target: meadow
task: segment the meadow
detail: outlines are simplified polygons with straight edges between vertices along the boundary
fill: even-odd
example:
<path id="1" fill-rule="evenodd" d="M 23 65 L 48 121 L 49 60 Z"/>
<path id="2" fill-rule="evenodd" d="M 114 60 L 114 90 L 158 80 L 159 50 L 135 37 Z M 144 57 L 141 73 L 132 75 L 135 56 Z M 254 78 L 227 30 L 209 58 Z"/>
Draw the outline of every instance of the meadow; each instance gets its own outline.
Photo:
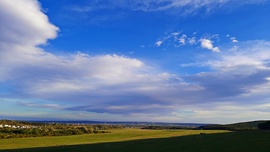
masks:
<path id="1" fill-rule="evenodd" d="M 111 130 L 111 133 L 105 134 L 73 135 L 75 136 L 44 137 L 26 138 L 4 139 L 0 140 L 0 151 L 15 152 L 48 152 L 46 151 L 55 152 L 81 152 L 85 151 L 98 152 L 168 152 L 174 152 L 178 151 L 185 152 L 194 152 L 198 151 L 203 152 L 210 152 L 214 151 L 225 152 L 243 151 L 248 152 L 268 152 L 270 148 L 269 140 L 270 138 L 270 131 L 253 131 L 233 132 L 218 130 L 153 130 L 131 129 L 120 129 L 118 130 Z"/>

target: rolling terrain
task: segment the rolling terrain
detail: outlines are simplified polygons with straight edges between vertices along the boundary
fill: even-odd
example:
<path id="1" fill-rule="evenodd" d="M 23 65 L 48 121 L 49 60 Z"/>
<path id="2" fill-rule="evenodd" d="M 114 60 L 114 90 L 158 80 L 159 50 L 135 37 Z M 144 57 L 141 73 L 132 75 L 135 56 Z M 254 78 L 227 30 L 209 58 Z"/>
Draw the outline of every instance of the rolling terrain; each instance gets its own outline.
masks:
<path id="1" fill-rule="evenodd" d="M 239 151 L 252 152 L 268 152 L 270 148 L 269 142 L 270 136 L 270 130 L 259 130 L 258 125 L 265 123 L 270 123 L 267 121 L 253 121 L 249 122 L 245 122 L 223 125 L 207 125 L 196 128 L 182 129 L 174 129 L 170 127 L 158 126 L 150 126 L 144 129 L 127 127 L 105 130 L 110 133 L 102 134 L 87 134 L 63 136 L 54 136 L 34 137 L 22 138 L 0 139 L 0 151 L 13 152 L 48 152 L 46 151 L 55 152 L 81 152 L 85 151 L 98 152 L 123 152 L 127 151 L 132 152 L 165 152 L 169 151 L 174 152 L 174 151 L 189 152 L 217 152 L 215 151 L 224 152 L 235 152 Z"/>
<path id="2" fill-rule="evenodd" d="M 75 136 L 48 137 L 28 138 L 21 138 L 0 140 L 0 151 L 11 152 L 48 152 L 46 151 L 55 152 L 82 152 L 86 151 L 97 152 L 153 152 L 174 152 L 178 151 L 185 152 L 236 152 L 240 151 L 251 152 L 268 152 L 270 148 L 269 142 L 270 136 L 270 131 L 250 131 L 234 132 L 211 130 L 213 131 L 189 130 L 180 130 L 176 131 L 166 130 L 151 130 L 129 129 L 125 129 L 123 130 L 118 130 L 114 131 L 110 134 L 83 135 Z"/>

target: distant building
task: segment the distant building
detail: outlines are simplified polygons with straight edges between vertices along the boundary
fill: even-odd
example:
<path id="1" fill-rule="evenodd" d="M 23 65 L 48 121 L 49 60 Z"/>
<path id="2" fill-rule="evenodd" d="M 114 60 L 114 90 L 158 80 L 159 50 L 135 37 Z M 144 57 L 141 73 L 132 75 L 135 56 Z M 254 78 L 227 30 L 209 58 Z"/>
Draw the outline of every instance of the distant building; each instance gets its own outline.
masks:
<path id="1" fill-rule="evenodd" d="M 11 125 L 4 125 L 4 127 L 9 128 L 11 128 Z"/>

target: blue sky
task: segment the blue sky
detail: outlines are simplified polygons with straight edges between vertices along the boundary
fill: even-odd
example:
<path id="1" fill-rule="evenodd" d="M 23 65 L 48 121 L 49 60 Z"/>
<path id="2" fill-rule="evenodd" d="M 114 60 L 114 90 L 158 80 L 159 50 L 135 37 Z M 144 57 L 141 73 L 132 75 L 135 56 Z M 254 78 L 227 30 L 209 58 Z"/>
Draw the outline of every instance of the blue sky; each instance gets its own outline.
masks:
<path id="1" fill-rule="evenodd" d="M 0 119 L 47 120 L 89 120 L 112 121 L 152 121 L 175 122 L 224 123 L 263 119 L 269 119 L 270 111 L 270 20 L 270 0 L 220 0 L 216 1 L 202 0 L 92 0 L 70 1 L 58 0 L 12 0 L 0 0 L 0 7 L 0 112 Z"/>

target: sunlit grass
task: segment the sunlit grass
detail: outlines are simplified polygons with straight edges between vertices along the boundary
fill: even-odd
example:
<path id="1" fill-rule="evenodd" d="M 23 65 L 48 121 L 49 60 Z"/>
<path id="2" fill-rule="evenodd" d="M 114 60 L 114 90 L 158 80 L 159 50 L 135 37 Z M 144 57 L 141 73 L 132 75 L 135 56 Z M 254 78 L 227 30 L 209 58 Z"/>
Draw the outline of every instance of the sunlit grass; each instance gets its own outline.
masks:
<path id="1" fill-rule="evenodd" d="M 113 142 L 120 141 L 124 141 L 140 139 L 158 138 L 162 138 L 180 136 L 194 135 L 202 133 L 212 134 L 213 133 L 222 133 L 227 132 L 229 131 L 224 131 L 214 130 L 210 131 L 202 130 L 204 131 L 198 130 L 153 130 L 133 129 L 121 129 L 117 130 L 110 130 L 111 132 L 112 133 L 98 134 L 76 135 L 72 136 L 47 137 L 22 138 L 10 139 L 4 139 L 0 140 L 0 149 L 16 149 L 23 148 L 44 147 L 57 146 L 68 145 L 89 144 L 98 143 Z"/>

